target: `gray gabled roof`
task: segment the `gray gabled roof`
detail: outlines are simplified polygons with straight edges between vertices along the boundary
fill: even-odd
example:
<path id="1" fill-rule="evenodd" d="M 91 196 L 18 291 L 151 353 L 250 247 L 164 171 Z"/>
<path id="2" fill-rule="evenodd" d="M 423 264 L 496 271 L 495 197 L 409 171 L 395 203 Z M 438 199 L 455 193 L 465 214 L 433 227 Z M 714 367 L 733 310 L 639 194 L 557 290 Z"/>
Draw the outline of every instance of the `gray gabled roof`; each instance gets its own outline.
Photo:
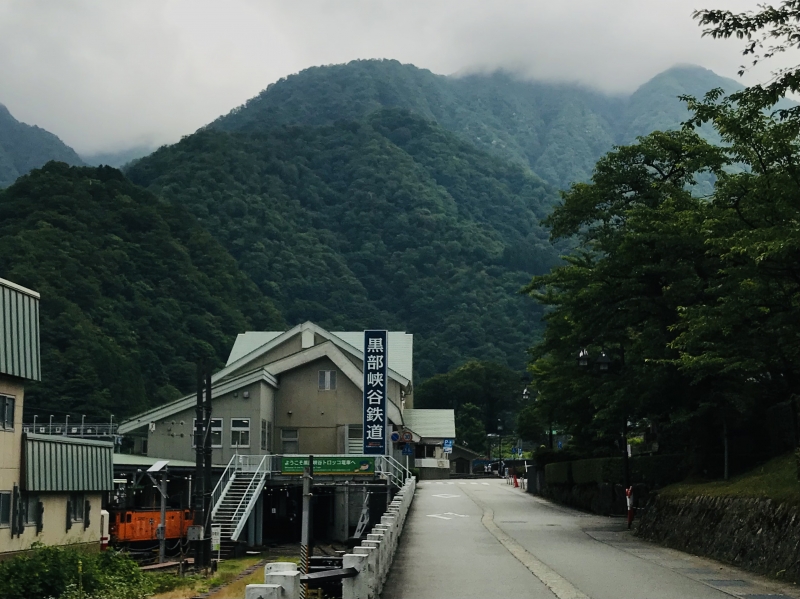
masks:
<path id="1" fill-rule="evenodd" d="M 249 331 L 238 335 L 227 360 L 226 367 L 222 372 L 232 372 L 231 367 L 252 359 L 305 330 L 309 330 L 331 341 L 357 358 L 361 358 L 363 354 L 363 331 L 337 332 L 328 332 L 312 322 L 306 322 L 286 331 Z M 390 373 L 408 380 L 413 381 L 413 334 L 400 331 L 388 331 L 388 365 Z"/>
<path id="2" fill-rule="evenodd" d="M 455 439 L 455 433 L 454 410 L 450 409 L 406 409 L 403 413 L 405 427 L 410 429 L 417 434 L 423 439 Z"/>

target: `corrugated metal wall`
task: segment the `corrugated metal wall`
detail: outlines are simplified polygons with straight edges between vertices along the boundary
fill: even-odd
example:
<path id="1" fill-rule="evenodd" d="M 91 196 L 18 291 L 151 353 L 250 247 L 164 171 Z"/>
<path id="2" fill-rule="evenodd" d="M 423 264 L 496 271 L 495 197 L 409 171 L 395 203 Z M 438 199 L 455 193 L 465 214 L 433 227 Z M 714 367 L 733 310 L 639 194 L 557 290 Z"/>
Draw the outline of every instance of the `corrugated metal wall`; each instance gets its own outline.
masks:
<path id="1" fill-rule="evenodd" d="M 25 442 L 24 468 L 25 472 L 25 491 L 57 492 L 104 491 L 113 490 L 113 444 L 96 441 L 82 440 L 27 434 Z"/>
<path id="2" fill-rule="evenodd" d="M 39 324 L 39 296 L 30 292 L 0 278 L 0 373 L 32 380 L 41 380 Z"/>

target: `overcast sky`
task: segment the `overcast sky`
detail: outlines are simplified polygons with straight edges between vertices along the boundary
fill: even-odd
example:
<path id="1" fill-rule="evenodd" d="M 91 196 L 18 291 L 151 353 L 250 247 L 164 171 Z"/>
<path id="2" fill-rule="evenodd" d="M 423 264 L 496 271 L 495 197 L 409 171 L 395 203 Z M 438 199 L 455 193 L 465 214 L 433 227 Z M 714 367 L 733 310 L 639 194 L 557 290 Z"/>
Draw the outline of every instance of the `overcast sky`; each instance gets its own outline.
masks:
<path id="1" fill-rule="evenodd" d="M 320 1 L 288 0 L 0 0 L 0 99 L 17 119 L 48 129 L 81 153 L 122 149 L 136 145 L 171 143 L 255 95 L 273 81 L 313 65 L 340 63 L 359 58 L 393 58 L 444 74 L 503 67 L 532 78 L 578 81 L 612 92 L 629 92 L 654 75 L 677 63 L 695 63 L 734 79 L 742 60 L 740 42 L 701 38 L 701 31 L 690 15 L 695 8 L 755 9 L 760 0 L 342 0 Z M 746 84 L 767 79 L 770 70 L 764 68 L 741 79 Z"/>

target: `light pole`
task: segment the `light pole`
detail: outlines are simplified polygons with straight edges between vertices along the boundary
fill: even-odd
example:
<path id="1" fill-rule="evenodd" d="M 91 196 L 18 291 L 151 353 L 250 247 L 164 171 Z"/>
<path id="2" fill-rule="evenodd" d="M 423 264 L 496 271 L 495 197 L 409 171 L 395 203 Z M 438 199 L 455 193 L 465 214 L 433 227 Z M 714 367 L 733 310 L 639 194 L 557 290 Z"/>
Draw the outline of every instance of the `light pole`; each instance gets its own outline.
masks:
<path id="1" fill-rule="evenodd" d="M 70 416 L 68 413 L 66 416 L 65 425 L 64 436 L 68 436 L 69 430 L 69 422 Z"/>
<path id="2" fill-rule="evenodd" d="M 502 443 L 502 433 L 503 429 L 502 420 L 498 418 L 497 430 L 498 436 L 498 447 L 499 459 L 503 460 Z"/>
<path id="3" fill-rule="evenodd" d="M 50 415 L 49 416 L 49 423 L 48 434 L 52 434 L 52 425 L 54 416 L 52 414 Z"/>
<path id="4" fill-rule="evenodd" d="M 628 420 L 626 414 L 623 419 L 622 438 L 622 449 L 624 486 L 626 490 L 630 487 L 629 460 L 627 438 Z M 610 368 L 612 361 L 603 347 L 600 354 L 594 364 L 601 375 L 611 372 Z M 587 348 L 582 348 L 579 352 L 577 359 L 578 364 L 581 369 L 588 369 L 590 362 L 590 356 Z M 625 357 L 624 348 L 620 348 L 620 369 L 624 369 L 625 365 Z"/>
<path id="5" fill-rule="evenodd" d="M 85 426 L 85 419 L 86 415 L 84 414 L 82 414 L 81 423 L 81 431 L 80 436 L 82 437 L 84 436 Z"/>
<path id="6" fill-rule="evenodd" d="M 37 415 L 34 415 L 33 420 L 33 432 L 35 435 L 36 431 L 36 427 Z"/>

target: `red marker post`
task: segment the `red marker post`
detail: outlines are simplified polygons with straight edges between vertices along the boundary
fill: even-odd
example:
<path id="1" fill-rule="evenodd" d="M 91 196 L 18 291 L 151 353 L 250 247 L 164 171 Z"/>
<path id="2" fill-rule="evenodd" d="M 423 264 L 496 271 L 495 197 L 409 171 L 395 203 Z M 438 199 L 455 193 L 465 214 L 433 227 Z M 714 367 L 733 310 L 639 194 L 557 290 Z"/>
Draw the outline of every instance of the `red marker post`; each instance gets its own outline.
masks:
<path id="1" fill-rule="evenodd" d="M 626 489 L 627 515 L 627 525 L 628 529 L 631 529 L 632 523 L 634 518 L 633 497 L 633 488 L 632 486 Z"/>

